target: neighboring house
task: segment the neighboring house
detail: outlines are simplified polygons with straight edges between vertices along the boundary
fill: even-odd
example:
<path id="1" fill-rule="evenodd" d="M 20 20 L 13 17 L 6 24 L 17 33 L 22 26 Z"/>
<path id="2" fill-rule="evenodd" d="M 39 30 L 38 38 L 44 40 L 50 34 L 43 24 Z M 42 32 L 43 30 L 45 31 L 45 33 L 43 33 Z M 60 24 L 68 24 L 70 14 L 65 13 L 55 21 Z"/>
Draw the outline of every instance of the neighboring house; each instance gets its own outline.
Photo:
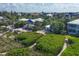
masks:
<path id="1" fill-rule="evenodd" d="M 0 19 L 4 19 L 1 15 L 0 18 Z"/>
<path id="2" fill-rule="evenodd" d="M 53 17 L 53 14 L 49 13 L 50 14 L 46 14 L 48 15 L 46 16 Z"/>
<path id="3" fill-rule="evenodd" d="M 67 23 L 67 28 L 68 34 L 78 35 L 79 33 L 79 19 L 73 21 L 71 21 Z"/>
<path id="4" fill-rule="evenodd" d="M 46 25 L 45 28 L 45 32 L 50 32 L 50 28 L 51 30 L 50 25 Z"/>
<path id="5" fill-rule="evenodd" d="M 28 21 L 30 19 L 23 18 L 21 19 L 18 20 L 20 21 Z"/>
<path id="6" fill-rule="evenodd" d="M 39 21 L 39 22 L 43 22 L 45 20 L 41 18 L 36 18 L 38 19 L 33 19 L 34 22 Z"/>
<path id="7" fill-rule="evenodd" d="M 22 15 L 19 11 L 18 15 L 21 16 Z"/>
<path id="8" fill-rule="evenodd" d="M 21 18 L 23 19 L 19 19 L 19 21 L 25 21 L 36 22 L 36 21 L 43 22 L 44 19 L 40 18 L 35 19 L 31 19 Z"/>
<path id="9" fill-rule="evenodd" d="M 13 29 L 12 33 L 13 32 L 14 32 L 18 34 L 22 32 L 27 32 L 27 31 L 21 28 L 16 28 L 18 29 Z"/>
<path id="10" fill-rule="evenodd" d="M 67 13 L 65 15 L 64 13 L 64 18 L 70 20 L 71 20 L 72 16 L 71 14 Z"/>
<path id="11" fill-rule="evenodd" d="M 41 14 L 39 13 L 31 13 L 32 16 L 39 16 Z"/>
<path id="12" fill-rule="evenodd" d="M 32 31 L 32 28 L 35 26 L 32 24 L 27 24 L 23 26 L 22 29 L 30 31 Z"/>
<path id="13" fill-rule="evenodd" d="M 0 22 L 2 22 L 4 18 L 5 17 L 0 16 Z"/>
<path id="14" fill-rule="evenodd" d="M 19 19 L 19 21 L 23 21 L 27 22 L 26 25 L 25 25 L 22 27 L 23 29 L 32 30 L 32 29 L 35 25 L 35 22 L 39 21 L 37 22 L 43 22 L 44 19 L 40 18 L 32 19 L 21 18 L 23 19 Z"/>

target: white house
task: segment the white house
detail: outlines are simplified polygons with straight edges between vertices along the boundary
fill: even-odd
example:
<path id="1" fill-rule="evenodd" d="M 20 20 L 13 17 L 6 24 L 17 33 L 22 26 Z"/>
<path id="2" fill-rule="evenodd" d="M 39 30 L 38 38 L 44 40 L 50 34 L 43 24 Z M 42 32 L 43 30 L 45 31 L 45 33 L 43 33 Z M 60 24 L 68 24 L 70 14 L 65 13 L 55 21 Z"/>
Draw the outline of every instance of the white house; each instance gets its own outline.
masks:
<path id="1" fill-rule="evenodd" d="M 53 17 L 53 14 L 49 13 L 50 14 L 46 14 L 48 15 L 46 16 Z"/>
<path id="2" fill-rule="evenodd" d="M 27 32 L 27 31 L 21 28 L 16 28 L 18 29 L 13 29 L 13 33 L 14 31 L 21 32 Z"/>
<path id="3" fill-rule="evenodd" d="M 0 22 L 2 22 L 4 18 L 3 16 L 0 16 Z"/>
<path id="4" fill-rule="evenodd" d="M 0 16 L 0 19 L 4 19 L 4 17 Z"/>
<path id="5" fill-rule="evenodd" d="M 21 18 L 23 19 L 19 19 L 19 21 L 27 21 L 31 20 L 33 22 L 40 21 L 38 22 L 43 22 L 44 19 L 40 18 L 32 19 Z"/>
<path id="6" fill-rule="evenodd" d="M 50 30 L 50 26 L 52 25 L 46 25 L 45 28 L 45 32 L 49 32 Z"/>
<path id="7" fill-rule="evenodd" d="M 75 35 L 79 34 L 79 19 L 75 20 L 74 20 L 67 23 L 67 26 L 68 34 L 72 34 Z"/>
<path id="8" fill-rule="evenodd" d="M 38 19 L 33 19 L 34 22 L 39 21 L 39 22 L 43 22 L 45 20 L 41 18 L 36 18 Z"/>
<path id="9" fill-rule="evenodd" d="M 26 29 L 31 31 L 34 26 L 35 26 L 35 22 L 38 21 L 39 22 L 43 22 L 45 20 L 41 18 L 31 19 L 21 18 L 23 19 L 19 19 L 19 21 L 23 21 L 27 22 L 26 25 L 25 25 L 21 28 Z M 28 24 L 27 25 L 27 23 L 28 23 Z"/>
<path id="10" fill-rule="evenodd" d="M 28 21 L 30 19 L 23 18 L 21 19 L 18 20 L 20 21 Z"/>

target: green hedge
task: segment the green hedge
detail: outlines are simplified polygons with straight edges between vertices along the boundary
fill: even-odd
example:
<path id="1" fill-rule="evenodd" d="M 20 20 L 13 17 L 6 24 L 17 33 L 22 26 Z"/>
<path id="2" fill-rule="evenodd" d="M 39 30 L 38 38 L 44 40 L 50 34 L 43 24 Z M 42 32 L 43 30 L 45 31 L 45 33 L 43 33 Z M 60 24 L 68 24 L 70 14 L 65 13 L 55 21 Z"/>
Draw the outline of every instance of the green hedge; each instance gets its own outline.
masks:
<path id="1" fill-rule="evenodd" d="M 16 41 L 17 40 L 21 41 L 21 43 L 27 46 L 31 45 L 32 44 L 43 35 L 41 34 L 40 34 L 33 32 L 24 32 L 20 34 L 19 33 L 16 37 Z"/>
<path id="2" fill-rule="evenodd" d="M 29 56 L 31 51 L 32 50 L 30 50 L 27 48 L 20 48 L 16 49 L 13 49 L 9 51 L 6 55 L 9 56 Z"/>
<path id="3" fill-rule="evenodd" d="M 64 42 L 64 36 L 62 35 L 53 34 L 49 34 L 45 36 L 44 36 L 38 40 L 37 41 L 36 49 L 41 52 L 45 55 L 57 55 L 61 50 L 63 46 Z"/>
<path id="4" fill-rule="evenodd" d="M 28 48 L 15 48 L 17 49 L 13 49 L 8 51 L 7 52 L 6 56 L 43 56 L 43 54 L 38 52 L 35 50 Z"/>
<path id="5" fill-rule="evenodd" d="M 70 42 L 71 41 L 70 43 L 69 41 L 70 46 L 61 54 L 64 56 L 79 56 L 79 38 L 71 36 L 68 36 Z"/>

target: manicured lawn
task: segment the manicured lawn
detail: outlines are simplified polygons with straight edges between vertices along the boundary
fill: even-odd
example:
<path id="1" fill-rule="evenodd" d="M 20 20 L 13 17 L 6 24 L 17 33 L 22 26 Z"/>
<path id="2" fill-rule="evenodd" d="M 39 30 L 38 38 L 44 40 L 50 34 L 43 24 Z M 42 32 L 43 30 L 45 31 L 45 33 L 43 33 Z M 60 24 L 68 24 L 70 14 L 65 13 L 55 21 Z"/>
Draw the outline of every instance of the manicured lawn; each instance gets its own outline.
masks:
<path id="1" fill-rule="evenodd" d="M 22 33 L 21 33 L 16 36 L 16 40 L 18 40 L 23 44 L 26 46 L 29 46 L 36 42 L 36 40 L 40 38 L 40 37 L 44 35 L 33 32 L 24 32 Z"/>
<path id="2" fill-rule="evenodd" d="M 38 40 L 37 41 L 36 50 L 37 50 L 42 53 L 44 54 L 42 55 L 53 55 L 54 56 L 58 54 L 61 50 L 63 46 L 64 42 L 64 35 L 51 34 L 47 34 L 47 35 L 42 37 Z"/>

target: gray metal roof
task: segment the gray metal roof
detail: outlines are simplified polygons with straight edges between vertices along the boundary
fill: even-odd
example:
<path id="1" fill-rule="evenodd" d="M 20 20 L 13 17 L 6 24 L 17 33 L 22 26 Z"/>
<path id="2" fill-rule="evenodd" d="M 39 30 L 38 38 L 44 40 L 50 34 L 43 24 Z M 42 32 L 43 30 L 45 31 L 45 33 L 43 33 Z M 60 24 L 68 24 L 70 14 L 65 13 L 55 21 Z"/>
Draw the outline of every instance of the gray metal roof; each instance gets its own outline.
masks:
<path id="1" fill-rule="evenodd" d="M 75 24 L 79 25 L 79 19 L 74 20 L 67 23 L 69 24 Z"/>
<path id="2" fill-rule="evenodd" d="M 3 19 L 2 15 L 1 17 L 0 15 L 0 19 Z"/>

